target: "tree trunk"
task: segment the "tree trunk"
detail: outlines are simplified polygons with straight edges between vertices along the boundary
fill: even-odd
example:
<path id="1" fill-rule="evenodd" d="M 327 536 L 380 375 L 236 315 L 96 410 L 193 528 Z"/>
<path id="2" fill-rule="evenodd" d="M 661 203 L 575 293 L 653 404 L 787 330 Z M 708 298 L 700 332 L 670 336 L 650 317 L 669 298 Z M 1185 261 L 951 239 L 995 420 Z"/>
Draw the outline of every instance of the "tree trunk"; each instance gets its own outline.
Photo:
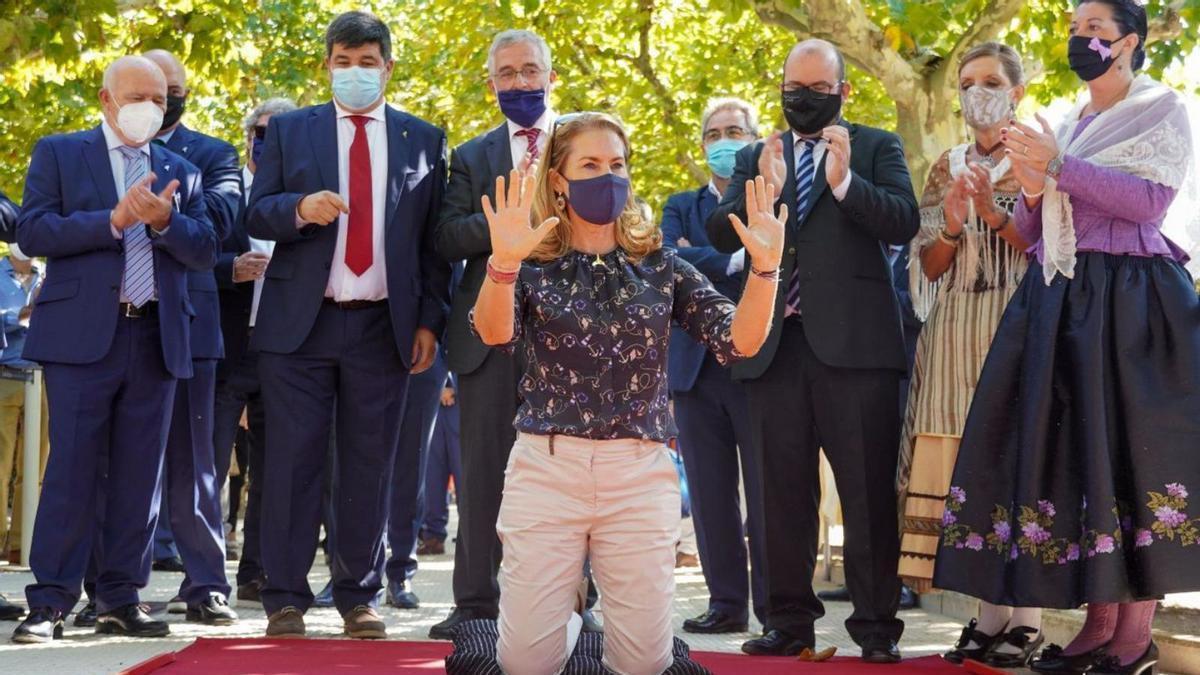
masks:
<path id="1" fill-rule="evenodd" d="M 965 129 L 959 117 L 952 111 L 953 94 L 938 86 L 933 92 L 922 89 L 919 95 L 908 101 L 897 101 L 897 124 L 896 133 L 902 138 L 914 186 L 919 197 L 932 167 L 942 152 L 965 140 Z"/>

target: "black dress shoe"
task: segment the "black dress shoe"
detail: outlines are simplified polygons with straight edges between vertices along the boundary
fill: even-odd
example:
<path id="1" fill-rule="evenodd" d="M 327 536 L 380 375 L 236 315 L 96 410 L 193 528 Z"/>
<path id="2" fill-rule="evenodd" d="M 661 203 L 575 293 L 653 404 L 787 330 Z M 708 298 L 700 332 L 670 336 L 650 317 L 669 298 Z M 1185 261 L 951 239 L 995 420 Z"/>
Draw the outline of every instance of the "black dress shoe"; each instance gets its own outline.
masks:
<path id="1" fill-rule="evenodd" d="M 387 589 L 387 604 L 400 609 L 414 610 L 419 609 L 420 605 L 419 599 L 414 592 L 407 590 L 404 584 L 400 582 L 389 582 Z"/>
<path id="2" fill-rule="evenodd" d="M 455 608 L 447 618 L 431 627 L 429 634 L 429 639 L 440 640 L 452 640 L 459 625 L 467 621 L 479 619 L 493 619 L 497 617 L 486 614 L 480 610 L 469 608 Z"/>
<path id="3" fill-rule="evenodd" d="M 182 560 L 177 556 L 174 557 L 157 560 L 152 563 L 152 571 L 175 572 L 182 573 L 186 571 Z"/>
<path id="4" fill-rule="evenodd" d="M 862 652 L 862 660 L 869 663 L 882 664 L 890 664 L 899 663 L 901 659 L 901 654 L 895 641 L 885 636 L 877 635 L 870 635 L 865 638 L 861 644 Z"/>
<path id="5" fill-rule="evenodd" d="M 785 656 L 794 656 L 800 654 L 805 648 L 814 649 L 815 640 L 796 637 L 778 630 L 769 630 L 761 637 L 752 639 L 743 643 L 741 647 L 743 652 L 750 655 Z"/>
<path id="6" fill-rule="evenodd" d="M 141 606 L 134 604 L 124 606 L 98 616 L 95 631 L 98 634 L 124 635 L 136 637 L 166 637 L 170 632 L 167 622 L 152 619 Z"/>
<path id="7" fill-rule="evenodd" d="M 910 610 L 918 607 L 918 594 L 905 584 L 901 584 L 899 607 L 900 610 Z"/>
<path id="8" fill-rule="evenodd" d="M 25 612 L 24 608 L 8 601 L 3 595 L 0 595 L 0 620 L 9 621 L 15 621 L 21 619 Z"/>
<path id="9" fill-rule="evenodd" d="M 237 614 L 231 609 L 225 596 L 220 593 L 210 593 L 209 599 L 199 605 L 186 607 L 186 621 L 219 626 L 233 625 L 238 619 Z"/>
<path id="10" fill-rule="evenodd" d="M 990 666 L 1007 669 L 1024 668 L 1029 665 L 1038 649 L 1045 640 L 1039 630 L 1029 627 L 1019 626 L 1008 631 L 997 639 L 990 651 L 984 655 L 983 662 Z M 1019 650 L 1017 653 L 997 651 L 997 648 L 1007 644 Z"/>
<path id="11" fill-rule="evenodd" d="M 843 586 L 836 589 L 817 592 L 817 596 L 820 600 L 830 602 L 851 602 L 851 597 L 847 587 Z"/>
<path id="12" fill-rule="evenodd" d="M 86 604 L 84 608 L 78 611 L 73 621 L 74 627 L 87 628 L 91 628 L 96 626 L 98 613 L 96 603 L 92 601 Z"/>
<path id="13" fill-rule="evenodd" d="M 1033 671 L 1047 675 L 1067 675 L 1092 671 L 1099 659 L 1103 658 L 1103 648 L 1098 648 L 1091 651 L 1076 655 L 1067 655 L 1063 653 L 1063 648 L 1055 644 L 1051 644 L 1044 649 L 1039 656 L 1031 662 L 1030 667 Z"/>
<path id="14" fill-rule="evenodd" d="M 1095 668 L 1090 672 L 1117 675 L 1153 675 L 1157 670 L 1157 663 L 1159 659 L 1159 650 L 1156 644 L 1152 641 L 1140 658 L 1128 665 L 1122 666 L 1118 658 L 1111 655 L 1104 655 L 1098 658 Z"/>
<path id="15" fill-rule="evenodd" d="M 15 630 L 12 636 L 12 641 L 16 643 L 28 644 L 43 643 L 62 638 L 63 632 L 63 614 L 56 610 L 48 608 L 33 608 L 28 616 Z"/>
<path id="16" fill-rule="evenodd" d="M 968 659 L 979 661 L 989 652 L 995 642 L 1000 639 L 1000 635 L 992 636 L 977 630 L 977 619 L 971 619 L 968 625 L 963 628 L 959 639 L 952 650 L 943 655 L 944 660 L 954 664 L 961 664 Z M 977 645 L 972 648 L 967 647 L 973 642 Z"/>
<path id="17" fill-rule="evenodd" d="M 261 593 L 263 582 L 259 580 L 254 580 L 237 586 L 236 597 L 238 606 L 252 606 L 261 607 Z"/>
<path id="18" fill-rule="evenodd" d="M 748 623 L 745 619 L 739 620 L 722 611 L 710 609 L 698 617 L 685 620 L 683 624 L 683 631 L 690 633 L 707 634 L 730 633 L 742 633 L 748 631 Z"/>
<path id="19" fill-rule="evenodd" d="M 604 633 L 604 627 L 596 617 L 594 612 L 589 609 L 585 609 L 581 615 L 582 623 L 581 632 L 586 633 Z"/>

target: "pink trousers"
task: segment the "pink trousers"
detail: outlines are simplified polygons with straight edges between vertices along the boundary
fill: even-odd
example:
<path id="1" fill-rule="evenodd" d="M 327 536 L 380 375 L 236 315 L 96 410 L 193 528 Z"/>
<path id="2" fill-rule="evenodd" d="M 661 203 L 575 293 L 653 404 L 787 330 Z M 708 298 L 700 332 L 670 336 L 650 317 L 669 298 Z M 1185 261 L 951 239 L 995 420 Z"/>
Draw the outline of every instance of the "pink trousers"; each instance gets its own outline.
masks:
<path id="1" fill-rule="evenodd" d="M 680 495 L 678 476 L 665 446 L 655 441 L 627 440 L 596 441 L 572 437 L 519 435 L 506 468 L 504 489 L 497 527 L 503 545 L 499 626 L 498 661 L 506 675 L 551 675 L 561 672 L 578 636 L 577 619 L 569 631 L 585 558 L 590 556 L 594 577 L 601 593 L 605 631 L 605 666 L 621 675 L 658 675 L 672 664 L 672 611 L 675 547 L 679 537 Z"/>

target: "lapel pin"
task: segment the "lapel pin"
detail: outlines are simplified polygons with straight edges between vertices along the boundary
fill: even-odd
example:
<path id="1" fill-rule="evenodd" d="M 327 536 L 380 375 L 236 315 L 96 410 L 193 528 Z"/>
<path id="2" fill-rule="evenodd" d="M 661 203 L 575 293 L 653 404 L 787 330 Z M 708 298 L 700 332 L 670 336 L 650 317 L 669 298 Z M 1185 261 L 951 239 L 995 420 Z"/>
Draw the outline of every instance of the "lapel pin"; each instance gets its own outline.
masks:
<path id="1" fill-rule="evenodd" d="M 184 145 L 186 146 L 183 146 L 182 151 L 186 153 L 188 150 L 188 148 L 189 146 Z"/>

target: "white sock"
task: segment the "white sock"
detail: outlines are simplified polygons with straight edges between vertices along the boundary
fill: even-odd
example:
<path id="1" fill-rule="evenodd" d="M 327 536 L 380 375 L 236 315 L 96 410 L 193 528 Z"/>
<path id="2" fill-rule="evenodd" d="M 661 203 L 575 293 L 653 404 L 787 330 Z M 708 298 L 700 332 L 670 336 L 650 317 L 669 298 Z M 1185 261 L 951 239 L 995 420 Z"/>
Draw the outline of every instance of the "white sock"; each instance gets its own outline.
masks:
<path id="1" fill-rule="evenodd" d="M 1013 607 L 1000 606 L 981 601 L 980 613 L 976 630 L 990 636 L 999 635 L 1009 623 L 1013 613 Z M 967 649 L 975 649 L 981 646 L 972 640 L 968 645 Z"/>
<path id="2" fill-rule="evenodd" d="M 1036 640 L 1040 632 L 1042 612 L 1041 608 L 1014 608 L 1008 624 L 1008 631 L 1020 627 L 1033 628 L 1036 632 L 1029 635 L 1030 640 Z M 1018 654 L 1022 650 L 1006 642 L 999 645 L 995 648 L 996 653 L 1009 654 Z"/>

